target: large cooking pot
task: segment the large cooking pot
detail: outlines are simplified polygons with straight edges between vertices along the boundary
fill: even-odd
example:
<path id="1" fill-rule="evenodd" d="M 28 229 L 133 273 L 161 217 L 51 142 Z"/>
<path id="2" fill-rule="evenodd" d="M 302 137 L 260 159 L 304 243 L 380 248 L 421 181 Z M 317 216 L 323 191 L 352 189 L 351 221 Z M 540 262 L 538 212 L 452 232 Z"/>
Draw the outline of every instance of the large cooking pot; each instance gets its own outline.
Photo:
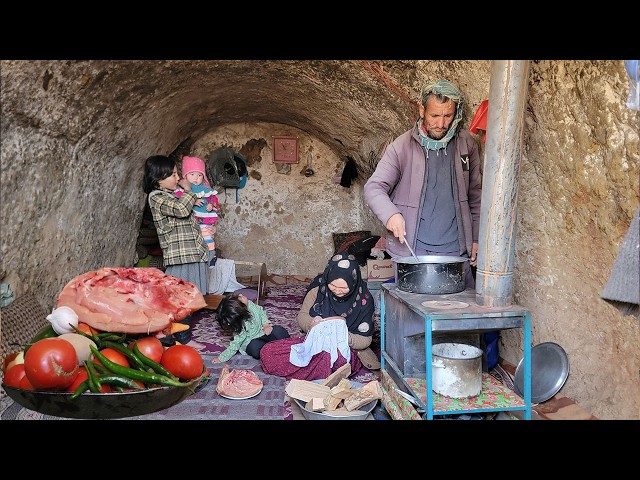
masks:
<path id="1" fill-rule="evenodd" d="M 397 265 L 397 288 L 410 293 L 433 294 L 441 294 L 458 293 L 465 290 L 464 262 L 469 261 L 468 257 L 425 255 L 415 257 L 411 256 L 394 258 L 393 260 Z"/>
<path id="2" fill-rule="evenodd" d="M 460 343 L 440 343 L 432 346 L 432 390 L 444 396 L 455 398 L 463 398 L 480 395 L 482 384 L 482 350 L 474 346 Z"/>

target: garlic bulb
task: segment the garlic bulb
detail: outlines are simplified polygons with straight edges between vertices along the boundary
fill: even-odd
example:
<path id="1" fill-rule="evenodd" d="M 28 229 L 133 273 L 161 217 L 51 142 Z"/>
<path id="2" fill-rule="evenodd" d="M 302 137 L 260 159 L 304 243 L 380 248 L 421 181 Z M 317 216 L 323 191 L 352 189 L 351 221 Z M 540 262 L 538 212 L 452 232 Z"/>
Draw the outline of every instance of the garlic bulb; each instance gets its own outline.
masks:
<path id="1" fill-rule="evenodd" d="M 50 321 L 55 332 L 59 335 L 66 333 L 73 333 L 76 331 L 69 325 L 78 326 L 78 316 L 72 308 L 66 306 L 62 306 L 55 309 L 46 317 L 48 321 Z"/>

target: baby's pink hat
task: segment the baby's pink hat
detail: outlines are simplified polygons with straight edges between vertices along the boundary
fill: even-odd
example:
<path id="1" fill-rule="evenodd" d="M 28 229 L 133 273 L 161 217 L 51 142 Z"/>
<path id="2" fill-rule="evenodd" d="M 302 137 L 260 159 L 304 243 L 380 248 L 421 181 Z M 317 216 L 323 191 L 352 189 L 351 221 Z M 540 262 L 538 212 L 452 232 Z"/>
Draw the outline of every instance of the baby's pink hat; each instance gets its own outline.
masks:
<path id="1" fill-rule="evenodd" d="M 202 159 L 195 157 L 184 156 L 182 160 L 182 177 L 185 178 L 188 173 L 194 172 L 198 172 L 203 174 L 204 180 L 205 185 L 209 188 L 211 188 L 210 183 L 208 179 L 206 174 L 205 165 Z"/>

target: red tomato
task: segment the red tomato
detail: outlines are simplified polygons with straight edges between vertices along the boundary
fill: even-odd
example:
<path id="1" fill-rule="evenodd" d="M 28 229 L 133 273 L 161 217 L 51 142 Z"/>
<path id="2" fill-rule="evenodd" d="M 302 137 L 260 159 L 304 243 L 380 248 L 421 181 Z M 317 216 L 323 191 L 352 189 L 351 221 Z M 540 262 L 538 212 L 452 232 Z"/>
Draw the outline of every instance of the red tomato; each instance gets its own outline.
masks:
<path id="1" fill-rule="evenodd" d="M 81 383 L 88 379 L 88 375 L 86 369 L 83 365 L 79 367 L 79 372 L 76 378 L 72 384 L 65 390 L 68 392 L 74 392 L 78 387 Z M 103 393 L 111 392 L 112 390 L 111 386 L 105 384 L 101 386 L 100 392 Z"/>
<path id="2" fill-rule="evenodd" d="M 174 375 L 183 380 L 189 380 L 199 376 L 203 373 L 204 367 L 204 362 L 199 352 L 192 347 L 187 345 L 173 345 L 165 350 L 161 359 L 161 365 Z"/>
<path id="3" fill-rule="evenodd" d="M 72 384 L 66 389 L 69 392 L 74 392 L 81 383 L 88 378 L 88 375 L 84 366 L 80 366 L 79 369 L 78 374 L 76 378 Z"/>
<path id="4" fill-rule="evenodd" d="M 79 322 L 77 326 L 78 330 L 79 330 L 84 333 L 91 335 L 95 335 L 96 334 L 101 333 L 101 331 L 89 326 L 88 324 L 81 322 Z"/>
<path id="5" fill-rule="evenodd" d="M 7 355 L 4 361 L 3 372 L 5 372 L 6 374 L 8 364 L 12 361 L 18 356 L 18 352 L 14 352 Z"/>
<path id="6" fill-rule="evenodd" d="M 26 375 L 21 379 L 20 383 L 19 388 L 26 390 L 35 390 L 34 386 L 33 386 L 29 380 Z"/>
<path id="7" fill-rule="evenodd" d="M 78 371 L 78 360 L 75 348 L 69 341 L 55 337 L 42 339 L 36 342 L 29 348 L 24 358 L 24 365 L 26 376 L 36 390 L 64 390 L 74 381 Z"/>
<path id="8" fill-rule="evenodd" d="M 147 336 L 139 339 L 129 344 L 129 347 L 133 349 L 134 345 L 137 345 L 141 353 L 152 360 L 158 363 L 161 361 L 162 355 L 164 351 L 164 347 L 159 339 L 155 337 L 151 336 Z"/>
<path id="9" fill-rule="evenodd" d="M 20 382 L 25 375 L 25 371 L 24 364 L 16 364 L 11 367 L 5 372 L 3 382 L 7 385 L 18 388 L 20 388 Z"/>
<path id="10" fill-rule="evenodd" d="M 126 356 L 120 352 L 112 348 L 106 348 L 100 351 L 105 357 L 113 362 L 125 367 L 130 367 L 130 364 Z M 93 362 L 97 364 L 102 364 L 97 358 L 93 358 Z"/>

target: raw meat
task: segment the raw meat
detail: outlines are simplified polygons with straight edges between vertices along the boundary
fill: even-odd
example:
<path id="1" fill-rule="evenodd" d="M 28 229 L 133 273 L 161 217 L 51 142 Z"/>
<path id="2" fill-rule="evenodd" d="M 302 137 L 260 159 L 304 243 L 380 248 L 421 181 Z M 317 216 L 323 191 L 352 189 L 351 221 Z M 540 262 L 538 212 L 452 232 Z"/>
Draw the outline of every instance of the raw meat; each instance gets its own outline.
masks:
<path id="1" fill-rule="evenodd" d="M 216 389 L 218 393 L 224 396 L 234 398 L 244 398 L 252 396 L 261 391 L 263 387 L 263 383 L 254 371 L 246 369 L 236 369 L 230 370 L 226 363 L 221 372 Z"/>
<path id="2" fill-rule="evenodd" d="M 149 333 L 160 331 L 170 326 L 172 322 L 182 320 L 191 313 L 204 307 L 206 303 L 202 294 L 196 286 L 179 278 L 167 275 L 157 268 L 146 267 L 126 268 L 112 268 L 106 267 L 80 275 L 69 282 L 62 290 L 57 299 L 56 307 L 67 306 L 73 309 L 78 316 L 78 320 L 92 327 L 106 332 Z"/>

